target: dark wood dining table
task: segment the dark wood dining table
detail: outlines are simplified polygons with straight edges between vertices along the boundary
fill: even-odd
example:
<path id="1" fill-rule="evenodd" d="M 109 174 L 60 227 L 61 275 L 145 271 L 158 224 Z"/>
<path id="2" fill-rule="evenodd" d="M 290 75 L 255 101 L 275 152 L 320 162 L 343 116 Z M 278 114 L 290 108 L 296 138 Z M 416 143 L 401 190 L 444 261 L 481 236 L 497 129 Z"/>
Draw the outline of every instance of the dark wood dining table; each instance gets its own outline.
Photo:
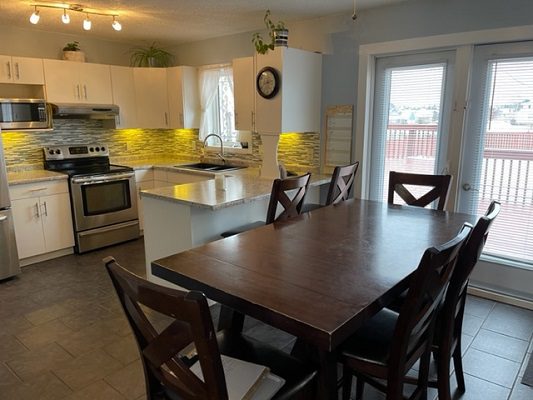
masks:
<path id="1" fill-rule="evenodd" d="M 425 249 L 448 241 L 457 234 L 464 222 L 476 223 L 476 216 L 405 206 L 391 205 L 374 201 L 351 199 L 336 205 L 321 208 L 284 222 L 277 222 L 152 262 L 152 271 L 154 275 L 188 289 L 201 291 L 209 298 L 226 306 L 221 325 L 229 324 L 242 329 L 242 315 L 250 316 L 296 336 L 311 351 L 319 371 L 318 399 L 337 399 L 336 349 L 366 321 L 408 287 L 409 277 L 416 268 Z"/>

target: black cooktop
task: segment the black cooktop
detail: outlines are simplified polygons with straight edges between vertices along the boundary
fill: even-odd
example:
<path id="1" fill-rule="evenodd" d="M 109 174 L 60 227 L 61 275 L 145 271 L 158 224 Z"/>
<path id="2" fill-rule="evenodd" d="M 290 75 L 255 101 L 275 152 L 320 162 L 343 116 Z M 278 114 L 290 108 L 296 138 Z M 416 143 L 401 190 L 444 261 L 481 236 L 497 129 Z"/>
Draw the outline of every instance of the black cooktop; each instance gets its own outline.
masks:
<path id="1" fill-rule="evenodd" d="M 125 166 L 109 164 L 104 166 L 85 166 L 83 167 L 75 166 L 64 169 L 44 168 L 69 175 L 70 177 L 75 176 L 79 177 L 80 176 L 100 175 L 113 173 L 128 172 L 132 171 L 133 169 L 129 167 Z"/>

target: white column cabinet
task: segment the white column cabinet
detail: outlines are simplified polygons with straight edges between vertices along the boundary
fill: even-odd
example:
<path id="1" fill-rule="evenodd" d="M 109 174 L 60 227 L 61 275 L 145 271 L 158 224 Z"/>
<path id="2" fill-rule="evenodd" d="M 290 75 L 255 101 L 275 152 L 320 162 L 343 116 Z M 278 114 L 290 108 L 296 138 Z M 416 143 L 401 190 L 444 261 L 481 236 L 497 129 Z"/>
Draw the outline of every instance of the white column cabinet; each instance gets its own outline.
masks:
<path id="1" fill-rule="evenodd" d="M 198 86 L 198 73 L 196 67 L 184 66 L 167 68 L 167 81 L 169 109 L 170 127 L 178 129 L 190 129 L 199 128 L 200 120 L 200 106 Z"/>
<path id="2" fill-rule="evenodd" d="M 43 61 L 47 98 L 48 102 L 67 103 L 111 104 L 113 100 L 111 84 L 111 80 L 110 67 L 107 65 L 45 59 Z"/>
<path id="3" fill-rule="evenodd" d="M 133 68 L 118 66 L 110 66 L 112 86 L 113 104 L 119 105 L 119 115 L 117 116 L 115 121 L 117 129 L 133 128 L 137 128 L 137 107 L 134 83 Z"/>
<path id="4" fill-rule="evenodd" d="M 278 134 L 284 132 L 320 132 L 321 79 L 322 59 L 321 55 L 315 53 L 293 48 L 278 47 L 264 55 L 256 54 L 256 74 L 263 68 L 267 66 L 274 67 L 279 73 L 281 80 L 281 88 L 277 95 L 270 99 L 266 99 L 257 94 L 255 96 L 255 128 L 256 132 Z"/>
<path id="5" fill-rule="evenodd" d="M 168 102 L 167 93 L 167 73 L 165 68 L 134 68 L 134 80 L 135 94 L 137 106 L 137 120 L 139 128 L 160 128 L 165 129 L 170 127 Z"/>
<path id="6" fill-rule="evenodd" d="M 67 181 L 49 182 L 45 184 L 36 183 L 11 186 L 10 191 L 18 252 L 21 259 L 71 247 L 74 245 L 74 241 L 70 203 Z"/>
<path id="7" fill-rule="evenodd" d="M 0 55 L 0 83 L 10 83 L 25 84 L 42 85 L 44 84 L 43 63 L 42 59 L 22 57 L 16 57 Z"/>
<path id="8" fill-rule="evenodd" d="M 254 57 L 245 57 L 232 60 L 234 87 L 235 124 L 236 130 L 254 131 L 255 80 Z"/>

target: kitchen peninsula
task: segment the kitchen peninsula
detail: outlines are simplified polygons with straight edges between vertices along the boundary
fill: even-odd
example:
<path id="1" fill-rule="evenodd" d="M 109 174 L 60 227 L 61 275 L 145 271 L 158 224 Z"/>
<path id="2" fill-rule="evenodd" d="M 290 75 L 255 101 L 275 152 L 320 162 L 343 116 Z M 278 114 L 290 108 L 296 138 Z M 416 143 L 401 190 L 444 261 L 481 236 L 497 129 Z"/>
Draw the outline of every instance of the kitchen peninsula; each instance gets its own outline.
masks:
<path id="1" fill-rule="evenodd" d="M 219 239 L 222 232 L 265 218 L 273 180 L 259 177 L 259 171 L 253 167 L 224 174 L 224 190 L 216 183 L 215 174 L 210 174 L 209 179 L 202 181 L 141 191 L 144 217 L 144 236 L 146 257 L 147 277 L 162 283 L 169 284 L 152 276 L 150 265 L 151 261 L 195 247 Z M 331 177 L 327 175 L 313 174 L 306 200 L 310 202 L 319 202 L 321 188 L 326 189 Z"/>

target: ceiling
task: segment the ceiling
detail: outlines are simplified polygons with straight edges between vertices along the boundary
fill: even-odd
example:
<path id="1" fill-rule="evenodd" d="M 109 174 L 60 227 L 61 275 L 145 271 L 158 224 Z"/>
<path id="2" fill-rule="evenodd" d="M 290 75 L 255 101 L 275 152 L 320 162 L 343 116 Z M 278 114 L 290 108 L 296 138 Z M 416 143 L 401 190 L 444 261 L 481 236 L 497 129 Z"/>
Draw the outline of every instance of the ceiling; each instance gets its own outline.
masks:
<path id="1" fill-rule="evenodd" d="M 111 27 L 112 17 L 94 15 L 90 16 L 93 26 L 91 31 L 86 32 L 80 27 L 86 14 L 70 12 L 71 22 L 67 26 L 61 22 L 62 11 L 56 9 L 40 8 L 41 19 L 37 25 L 29 24 L 29 17 L 33 11 L 32 4 L 66 4 L 60 2 L 21 0 L 0 0 L 0 24 L 32 29 L 79 35 L 84 35 L 116 41 L 135 42 L 144 40 L 175 44 L 190 42 L 239 33 L 264 29 L 263 16 L 266 9 L 272 10 L 272 21 L 283 20 L 290 29 L 290 21 L 299 21 L 328 15 L 343 14 L 352 15 L 354 5 L 353 0 L 85 0 L 71 2 L 81 5 L 85 10 L 117 14 L 123 27 L 122 31 L 116 32 Z M 356 0 L 358 10 L 402 2 L 408 0 Z"/>

